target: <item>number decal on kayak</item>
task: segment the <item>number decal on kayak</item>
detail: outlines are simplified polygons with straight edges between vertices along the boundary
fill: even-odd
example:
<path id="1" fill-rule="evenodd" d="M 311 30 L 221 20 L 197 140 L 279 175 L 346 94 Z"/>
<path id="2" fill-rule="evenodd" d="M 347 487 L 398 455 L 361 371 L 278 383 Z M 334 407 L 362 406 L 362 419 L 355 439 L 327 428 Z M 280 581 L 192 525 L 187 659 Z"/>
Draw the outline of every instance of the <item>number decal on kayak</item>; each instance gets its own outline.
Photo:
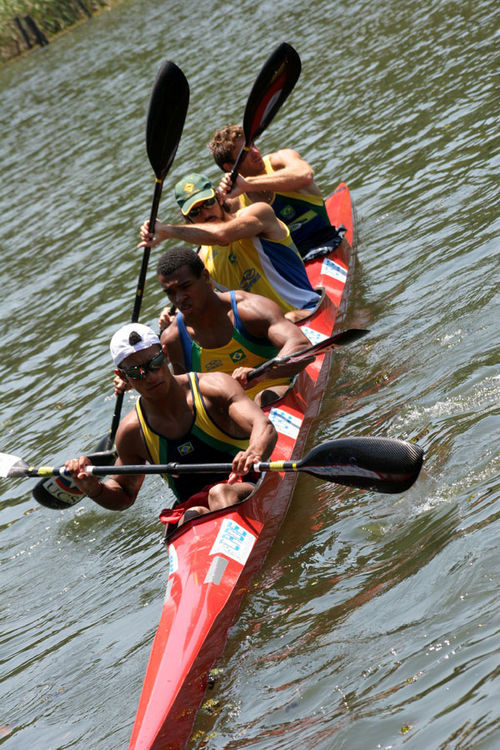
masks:
<path id="1" fill-rule="evenodd" d="M 299 431 L 303 421 L 301 417 L 293 415 L 283 409 L 271 408 L 269 415 L 270 420 L 277 431 L 281 434 L 288 436 L 294 440 L 298 437 Z"/>
<path id="2" fill-rule="evenodd" d="M 256 537 L 242 526 L 234 521 L 226 518 L 222 521 L 220 530 L 210 552 L 210 555 L 222 554 L 242 564 L 245 564 L 256 540 Z"/>
<path id="3" fill-rule="evenodd" d="M 347 277 L 347 271 L 340 265 L 336 263 L 328 258 L 325 258 L 322 265 L 321 274 L 329 276 L 342 282 L 345 282 Z"/>

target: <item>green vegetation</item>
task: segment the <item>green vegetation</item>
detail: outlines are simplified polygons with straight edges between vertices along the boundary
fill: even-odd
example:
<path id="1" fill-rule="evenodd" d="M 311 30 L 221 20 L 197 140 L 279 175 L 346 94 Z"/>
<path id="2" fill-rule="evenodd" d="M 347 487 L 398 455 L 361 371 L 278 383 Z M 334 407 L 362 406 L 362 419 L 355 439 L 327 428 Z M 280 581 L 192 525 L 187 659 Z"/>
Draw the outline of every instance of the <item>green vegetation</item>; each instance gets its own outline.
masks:
<path id="1" fill-rule="evenodd" d="M 47 45 L 52 37 L 66 28 L 90 16 L 102 8 L 112 4 L 112 0 L 3 0 L 0 4 L 0 57 L 3 61 L 21 54 L 32 48 Z"/>

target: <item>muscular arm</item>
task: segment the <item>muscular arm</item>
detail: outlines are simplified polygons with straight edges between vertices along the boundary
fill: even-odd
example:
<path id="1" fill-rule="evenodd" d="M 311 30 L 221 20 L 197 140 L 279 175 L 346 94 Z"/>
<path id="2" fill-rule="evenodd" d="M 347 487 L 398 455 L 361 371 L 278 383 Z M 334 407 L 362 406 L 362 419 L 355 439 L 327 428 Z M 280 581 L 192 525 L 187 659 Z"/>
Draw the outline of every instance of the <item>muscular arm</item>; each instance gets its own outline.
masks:
<path id="1" fill-rule="evenodd" d="M 240 451 L 233 461 L 233 471 L 238 474 L 243 474 L 249 471 L 256 461 L 268 459 L 277 440 L 276 430 L 264 412 L 252 401 L 247 397 L 239 384 L 231 377 L 223 373 L 207 373 L 199 376 L 200 387 L 209 413 L 218 425 L 227 432 L 236 436 L 249 438 L 249 448 L 245 451 Z"/>
<path id="2" fill-rule="evenodd" d="M 279 306 L 271 300 L 259 295 L 238 291 L 236 297 L 238 304 L 238 311 L 243 324 L 250 334 L 262 338 L 267 337 L 278 350 L 277 357 L 301 351 L 310 346 L 310 342 L 298 326 L 285 318 Z M 251 384 L 273 377 L 291 377 L 302 371 L 307 365 L 308 361 L 297 363 L 280 365 L 274 369 L 255 379 Z M 232 376 L 238 375 L 238 380 L 245 388 L 246 384 L 246 375 L 252 368 L 238 368 Z"/>
<path id="3" fill-rule="evenodd" d="M 301 191 L 308 194 L 321 195 L 321 192 L 314 181 L 314 172 L 310 165 L 295 151 L 291 149 L 283 149 L 268 156 L 274 172 L 270 174 L 266 173 L 244 177 L 239 175 L 236 182 L 236 190 L 230 191 L 230 198 L 245 192 L 273 191 L 284 192 Z M 223 189 L 227 187 L 226 183 L 222 182 Z"/>
<path id="4" fill-rule="evenodd" d="M 96 503 L 109 510 L 123 510 L 133 505 L 144 479 L 144 475 L 112 475 L 102 483 L 97 477 L 89 476 L 84 472 L 84 467 L 92 462 L 87 458 L 83 456 L 78 459 L 73 459 L 66 462 L 66 467 L 72 474 L 75 484 Z M 135 410 L 126 416 L 120 425 L 116 437 L 116 446 L 118 454 L 116 465 L 137 464 L 146 464 L 146 459 L 144 447 L 137 423 Z"/>
<path id="5" fill-rule="evenodd" d="M 208 223 L 179 225 L 164 224 L 158 221 L 156 222 L 154 239 L 149 233 L 147 223 L 141 228 L 142 241 L 138 247 L 149 245 L 152 247 L 167 239 L 177 239 L 195 245 L 225 245 L 238 240 L 262 235 L 273 240 L 283 239 L 286 235 L 286 228 L 277 219 L 272 209 L 266 204 L 260 202 L 241 210 L 237 217 L 233 215 L 226 221 L 212 221 Z"/>
<path id="6" fill-rule="evenodd" d="M 171 324 L 165 329 L 163 331 L 160 338 L 162 345 L 166 346 L 167 350 L 168 358 L 172 366 L 173 372 L 177 375 L 186 373 L 187 371 L 184 355 L 178 331 L 177 323 L 174 319 Z"/>

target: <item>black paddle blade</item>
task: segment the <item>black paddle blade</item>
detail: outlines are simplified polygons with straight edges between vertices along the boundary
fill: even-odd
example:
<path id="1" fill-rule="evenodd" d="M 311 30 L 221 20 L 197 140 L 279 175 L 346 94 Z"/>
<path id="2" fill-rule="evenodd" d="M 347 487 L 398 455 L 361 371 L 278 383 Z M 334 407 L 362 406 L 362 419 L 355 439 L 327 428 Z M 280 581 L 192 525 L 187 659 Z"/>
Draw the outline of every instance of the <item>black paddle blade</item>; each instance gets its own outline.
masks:
<path id="1" fill-rule="evenodd" d="M 418 477 L 423 462 L 424 452 L 418 445 L 397 439 L 372 437 L 338 439 L 324 443 L 311 451 L 298 465 L 301 470 L 314 476 L 346 486 L 373 490 L 384 493 L 400 493 L 411 487 Z"/>
<path id="2" fill-rule="evenodd" d="M 70 477 L 60 476 L 51 476 L 38 481 L 32 491 L 33 496 L 38 503 L 50 509 L 61 510 L 69 508 L 76 504 L 82 499 L 84 495 L 76 486 Z M 106 466 L 114 464 L 116 460 L 116 454 L 113 450 L 104 450 L 88 455 L 93 465 Z M 100 442 L 98 447 L 103 446 L 107 440 L 108 436 L 105 436 Z"/>
<path id="3" fill-rule="evenodd" d="M 188 82 L 182 70 L 171 61 L 166 61 L 161 67 L 157 75 L 153 88 L 148 109 L 146 133 L 146 143 L 148 156 L 152 167 L 158 180 L 163 181 L 174 159 L 180 140 L 189 104 L 189 87 Z"/>
<path id="4" fill-rule="evenodd" d="M 331 337 L 331 343 L 336 346 L 340 346 L 352 343 L 360 338 L 366 336 L 370 331 L 370 329 L 348 329 L 338 333 Z M 318 348 L 320 345 L 318 343 Z"/>
<path id="5" fill-rule="evenodd" d="M 317 355 L 336 346 L 341 346 L 349 344 L 367 335 L 370 331 L 369 329 L 348 329 L 321 341 L 296 354 L 300 361 L 301 356 L 312 355 Z M 291 362 L 296 361 L 293 354 L 289 356 Z"/>
<path id="6" fill-rule="evenodd" d="M 266 129 L 293 89 L 300 75 L 301 69 L 301 63 L 299 55 L 293 47 L 286 43 L 281 43 L 268 58 L 261 70 L 252 88 L 245 108 L 243 126 L 247 146 Z"/>

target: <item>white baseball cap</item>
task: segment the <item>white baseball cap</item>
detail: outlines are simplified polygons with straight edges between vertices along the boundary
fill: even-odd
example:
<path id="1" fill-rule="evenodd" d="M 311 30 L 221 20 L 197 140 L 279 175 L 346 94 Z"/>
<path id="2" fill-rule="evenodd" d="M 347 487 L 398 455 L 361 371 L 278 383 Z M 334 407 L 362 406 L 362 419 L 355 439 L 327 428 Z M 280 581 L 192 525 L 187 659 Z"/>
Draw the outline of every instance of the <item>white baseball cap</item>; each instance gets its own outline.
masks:
<path id="1" fill-rule="evenodd" d="M 137 323 L 129 323 L 118 330 L 113 336 L 110 343 L 110 350 L 115 366 L 118 367 L 123 360 L 134 353 L 148 348 L 156 344 L 161 345 L 158 335 L 149 327 L 145 325 Z"/>

